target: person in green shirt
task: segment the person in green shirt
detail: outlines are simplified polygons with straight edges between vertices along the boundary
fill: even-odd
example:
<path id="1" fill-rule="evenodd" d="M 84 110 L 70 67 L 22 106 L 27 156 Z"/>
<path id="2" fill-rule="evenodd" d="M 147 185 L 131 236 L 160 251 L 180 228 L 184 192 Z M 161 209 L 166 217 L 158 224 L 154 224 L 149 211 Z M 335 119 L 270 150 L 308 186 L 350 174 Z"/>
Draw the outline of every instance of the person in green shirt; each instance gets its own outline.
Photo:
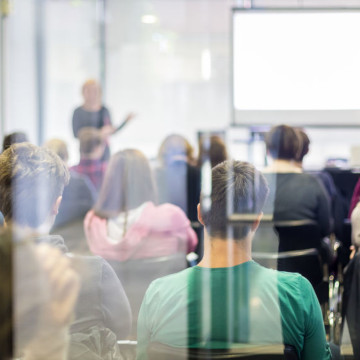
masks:
<path id="1" fill-rule="evenodd" d="M 147 359 L 147 347 L 152 342 L 159 342 L 170 346 L 190 348 L 228 348 L 237 346 L 275 344 L 286 344 L 294 346 L 301 360 L 320 360 L 331 359 L 331 351 L 326 341 L 321 309 L 311 284 L 299 274 L 280 272 L 262 267 L 251 259 L 251 242 L 262 216 L 261 210 L 268 194 L 268 188 L 265 178 L 251 164 L 238 161 L 225 161 L 212 169 L 211 194 L 202 193 L 201 202 L 198 206 L 198 219 L 204 227 L 204 256 L 198 265 L 178 273 L 155 280 L 148 288 L 141 307 L 138 320 L 138 337 L 137 360 Z M 234 213 L 252 215 L 253 220 L 247 223 L 232 224 L 228 223 L 228 215 Z"/>

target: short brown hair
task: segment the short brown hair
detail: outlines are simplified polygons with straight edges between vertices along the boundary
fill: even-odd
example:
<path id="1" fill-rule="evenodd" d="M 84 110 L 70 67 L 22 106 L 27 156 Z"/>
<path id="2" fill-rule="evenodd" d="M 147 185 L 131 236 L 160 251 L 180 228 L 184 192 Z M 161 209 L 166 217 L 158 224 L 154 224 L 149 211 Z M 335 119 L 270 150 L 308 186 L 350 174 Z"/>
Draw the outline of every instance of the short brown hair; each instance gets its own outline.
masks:
<path id="1" fill-rule="evenodd" d="M 105 142 L 104 141 L 99 130 L 95 128 L 91 127 L 85 127 L 80 129 L 78 133 L 78 137 L 80 142 L 80 153 L 85 155 L 90 154 L 99 146 L 103 144 Z"/>
<path id="2" fill-rule="evenodd" d="M 261 212 L 267 197 L 269 190 L 266 180 L 262 174 L 252 165 L 246 162 L 228 160 L 219 164 L 212 169 L 212 177 L 211 182 L 212 186 L 210 199 L 206 199 L 206 194 L 202 193 L 201 198 L 201 212 L 204 223 L 210 235 L 216 237 L 227 239 L 229 226 L 228 216 L 234 213 L 243 214 L 257 214 Z M 234 240 L 240 240 L 248 234 L 250 227 L 242 224 L 238 225 L 233 225 L 233 236 Z M 210 200 L 212 204 L 205 204 Z"/>
<path id="3" fill-rule="evenodd" d="M 48 149 L 36 146 L 29 143 L 22 143 L 13 145 L 0 155 L 0 210 L 7 221 L 13 221 L 20 225 L 36 228 L 43 224 L 49 216 L 57 198 L 62 194 L 64 187 L 69 181 L 69 173 L 63 161 L 55 153 Z"/>
<path id="4" fill-rule="evenodd" d="M 300 141 L 298 133 L 293 127 L 286 125 L 280 125 L 278 126 L 272 127 L 270 131 L 266 135 L 265 140 L 267 149 L 273 159 L 290 160 L 295 160 L 299 152 L 300 146 Z"/>
<path id="5" fill-rule="evenodd" d="M 213 134 L 210 138 L 210 143 L 208 149 L 205 148 L 205 141 L 207 140 L 201 139 L 199 145 L 198 166 L 200 167 L 203 163 L 205 159 L 204 159 L 207 155 L 211 163 L 211 167 L 213 167 L 226 160 L 227 160 L 228 156 L 226 146 L 224 142 L 221 137 Z"/>
<path id="6" fill-rule="evenodd" d="M 18 143 L 27 142 L 29 141 L 27 135 L 23 132 L 15 132 L 5 135 L 4 139 L 3 140 L 3 152 L 13 144 Z"/>

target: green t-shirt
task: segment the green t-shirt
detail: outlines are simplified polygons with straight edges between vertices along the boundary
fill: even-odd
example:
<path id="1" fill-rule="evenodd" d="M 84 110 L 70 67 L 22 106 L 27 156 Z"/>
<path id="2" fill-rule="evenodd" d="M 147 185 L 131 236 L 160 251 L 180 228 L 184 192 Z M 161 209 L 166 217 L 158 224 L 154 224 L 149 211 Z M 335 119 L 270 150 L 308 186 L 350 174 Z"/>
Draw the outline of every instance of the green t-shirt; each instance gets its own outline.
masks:
<path id="1" fill-rule="evenodd" d="M 181 347 L 228 348 L 240 344 L 287 344 L 295 346 L 302 360 L 316 360 L 331 359 L 329 347 L 326 342 L 321 309 L 311 284 L 299 274 L 280 272 L 265 268 L 252 261 L 227 268 L 205 268 L 197 266 L 156 280 L 151 284 L 145 295 L 138 318 L 138 339 L 137 360 L 147 359 L 146 351 L 150 342 L 158 342 L 172 346 Z"/>

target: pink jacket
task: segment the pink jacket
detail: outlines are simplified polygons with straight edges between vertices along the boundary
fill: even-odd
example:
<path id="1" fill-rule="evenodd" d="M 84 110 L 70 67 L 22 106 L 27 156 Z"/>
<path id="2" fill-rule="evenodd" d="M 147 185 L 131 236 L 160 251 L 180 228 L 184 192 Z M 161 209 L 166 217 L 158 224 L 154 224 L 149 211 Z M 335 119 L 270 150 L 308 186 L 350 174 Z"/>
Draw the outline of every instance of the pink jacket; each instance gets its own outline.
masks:
<path id="1" fill-rule="evenodd" d="M 181 252 L 188 253 L 195 250 L 198 240 L 196 234 L 190 225 L 190 223 L 184 212 L 177 206 L 170 204 L 163 204 L 157 207 L 149 201 L 144 208 L 139 217 L 128 229 L 124 237 L 120 239 L 109 240 L 107 228 L 107 220 L 99 217 L 95 215 L 93 210 L 89 211 L 84 220 L 84 229 L 91 252 L 104 258 L 109 259 L 122 261 L 134 259 L 164 256 Z"/>

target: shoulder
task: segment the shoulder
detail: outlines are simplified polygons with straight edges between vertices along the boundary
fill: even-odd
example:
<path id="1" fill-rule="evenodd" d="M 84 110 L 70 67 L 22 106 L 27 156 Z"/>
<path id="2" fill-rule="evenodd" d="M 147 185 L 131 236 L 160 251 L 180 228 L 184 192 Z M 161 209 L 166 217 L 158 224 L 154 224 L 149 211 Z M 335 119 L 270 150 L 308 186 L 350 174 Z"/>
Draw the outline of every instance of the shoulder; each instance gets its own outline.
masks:
<path id="1" fill-rule="evenodd" d="M 94 211 L 95 210 L 89 210 L 84 219 L 84 223 L 85 227 L 89 227 L 92 226 L 96 227 L 100 225 L 106 225 L 107 221 L 107 219 L 102 218 L 96 215 Z"/>
<path id="2" fill-rule="evenodd" d="M 73 114 L 74 116 L 79 114 L 80 113 L 84 112 L 83 108 L 80 106 L 76 108 L 75 108 L 73 112 Z"/>
<path id="3" fill-rule="evenodd" d="M 186 294 L 186 291 L 184 291 L 188 285 L 188 276 L 193 270 L 192 268 L 188 268 L 179 272 L 162 277 L 155 280 L 151 283 L 146 292 L 146 302 L 149 303 L 155 304 L 159 299 L 163 299 L 170 302 L 173 297 L 178 298 L 178 296 L 182 294 Z"/>
<path id="4" fill-rule="evenodd" d="M 190 225 L 190 222 L 183 210 L 179 207 L 175 205 L 169 203 L 165 203 L 157 206 L 154 206 L 154 212 L 155 216 L 164 220 L 172 226 L 177 226 L 181 227 L 185 226 Z"/>

